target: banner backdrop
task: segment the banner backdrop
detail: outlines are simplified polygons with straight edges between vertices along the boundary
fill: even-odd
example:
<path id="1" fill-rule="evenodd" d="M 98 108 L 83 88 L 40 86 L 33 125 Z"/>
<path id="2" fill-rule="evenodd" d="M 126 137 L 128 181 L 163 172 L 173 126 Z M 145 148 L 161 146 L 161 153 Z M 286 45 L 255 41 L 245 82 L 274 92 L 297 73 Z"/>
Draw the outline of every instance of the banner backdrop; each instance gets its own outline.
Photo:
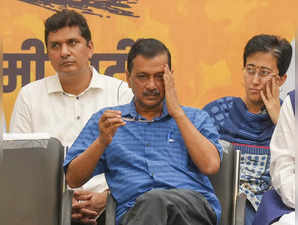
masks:
<path id="1" fill-rule="evenodd" d="M 261 33 L 275 34 L 286 38 L 290 41 L 294 40 L 295 31 L 298 21 L 298 1 L 292 0 L 183 0 L 176 1 L 170 0 L 157 1 L 147 0 L 10 0 L 0 2 L 1 12 L 0 16 L 1 36 L 3 40 L 3 103 L 6 120 L 8 125 L 15 100 L 21 87 L 30 82 L 55 73 L 48 60 L 43 42 L 44 36 L 44 20 L 56 11 L 65 8 L 73 9 L 83 14 L 89 23 L 95 48 L 95 53 L 91 61 L 94 66 L 102 73 L 124 79 L 124 75 L 126 59 L 129 48 L 138 38 L 145 38 L 152 37 L 163 41 L 171 51 L 173 67 L 180 104 L 196 107 L 201 107 L 213 99 L 226 95 L 243 96 L 242 73 L 242 59 L 243 49 L 247 41 L 254 35 Z"/>

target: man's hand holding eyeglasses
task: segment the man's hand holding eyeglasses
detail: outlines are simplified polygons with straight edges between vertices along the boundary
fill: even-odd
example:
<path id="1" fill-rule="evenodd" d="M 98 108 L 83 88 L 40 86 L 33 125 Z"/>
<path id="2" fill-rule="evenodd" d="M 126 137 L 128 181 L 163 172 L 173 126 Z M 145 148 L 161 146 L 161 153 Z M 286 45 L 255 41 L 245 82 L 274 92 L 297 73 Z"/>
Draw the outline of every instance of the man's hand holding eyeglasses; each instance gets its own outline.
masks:
<path id="1" fill-rule="evenodd" d="M 100 136 L 99 138 L 102 143 L 106 146 L 110 144 L 118 128 L 119 127 L 125 125 L 126 123 L 122 120 L 120 111 L 112 110 L 106 110 L 101 117 L 99 121 L 98 125 L 100 132 Z"/>

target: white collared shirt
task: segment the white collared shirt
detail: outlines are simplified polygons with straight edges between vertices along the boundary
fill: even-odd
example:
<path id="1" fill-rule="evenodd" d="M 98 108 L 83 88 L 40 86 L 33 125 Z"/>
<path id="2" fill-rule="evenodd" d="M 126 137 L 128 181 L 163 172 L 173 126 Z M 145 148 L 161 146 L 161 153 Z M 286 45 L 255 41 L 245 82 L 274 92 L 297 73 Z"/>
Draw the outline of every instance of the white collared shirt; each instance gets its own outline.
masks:
<path id="1" fill-rule="evenodd" d="M 131 91 L 126 82 L 107 76 L 99 74 L 93 67 L 92 78 L 88 88 L 80 94 L 76 96 L 71 94 L 65 93 L 62 88 L 58 75 L 50 76 L 40 80 L 32 82 L 22 88 L 17 98 L 12 115 L 10 125 L 10 133 L 47 133 L 51 136 L 60 140 L 64 146 L 70 147 L 77 137 L 93 113 L 94 113 L 105 107 L 119 105 L 129 103 L 133 96 Z M 98 187 L 98 183 L 104 182 L 92 179 L 83 186 L 90 191 L 101 191 L 104 187 Z M 106 189 L 105 180 L 104 185 Z"/>
<path id="2" fill-rule="evenodd" d="M 297 146 L 295 146 L 295 118 L 289 96 L 287 96 L 281 108 L 279 119 L 270 142 L 271 158 L 270 170 L 270 174 L 272 178 L 272 184 L 275 189 L 279 194 L 282 200 L 288 207 L 295 208 L 295 153 L 297 150 Z"/>

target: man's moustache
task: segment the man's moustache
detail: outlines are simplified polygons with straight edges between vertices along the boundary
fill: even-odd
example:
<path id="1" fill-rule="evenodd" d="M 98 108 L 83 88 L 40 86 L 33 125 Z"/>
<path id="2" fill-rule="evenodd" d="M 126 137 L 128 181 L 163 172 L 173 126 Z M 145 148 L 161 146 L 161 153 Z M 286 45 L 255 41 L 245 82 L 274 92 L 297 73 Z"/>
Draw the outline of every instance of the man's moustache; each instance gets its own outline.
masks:
<path id="1" fill-rule="evenodd" d="M 143 96 L 159 96 L 160 94 L 161 93 L 157 90 L 152 90 L 154 91 L 147 91 L 143 93 Z"/>

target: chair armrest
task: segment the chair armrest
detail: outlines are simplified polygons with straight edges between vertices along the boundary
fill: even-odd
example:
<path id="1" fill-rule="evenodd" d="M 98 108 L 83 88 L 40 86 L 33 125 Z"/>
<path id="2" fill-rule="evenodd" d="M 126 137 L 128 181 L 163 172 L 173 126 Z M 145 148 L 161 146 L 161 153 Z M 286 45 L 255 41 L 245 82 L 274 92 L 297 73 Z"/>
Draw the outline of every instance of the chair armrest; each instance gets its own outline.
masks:
<path id="1" fill-rule="evenodd" d="M 60 225 L 71 225 L 72 211 L 72 203 L 73 191 L 71 190 L 67 190 L 63 193 L 62 200 L 62 204 L 60 218 Z"/>
<path id="2" fill-rule="evenodd" d="M 235 225 L 244 225 L 245 223 L 245 214 L 246 202 L 247 198 L 245 194 L 244 193 L 240 193 L 242 194 L 237 195 L 236 202 L 236 212 L 235 221 Z"/>
<path id="3" fill-rule="evenodd" d="M 105 225 L 115 225 L 116 223 L 116 205 L 117 205 L 116 201 L 110 193 L 107 198 L 106 210 L 105 219 Z"/>

